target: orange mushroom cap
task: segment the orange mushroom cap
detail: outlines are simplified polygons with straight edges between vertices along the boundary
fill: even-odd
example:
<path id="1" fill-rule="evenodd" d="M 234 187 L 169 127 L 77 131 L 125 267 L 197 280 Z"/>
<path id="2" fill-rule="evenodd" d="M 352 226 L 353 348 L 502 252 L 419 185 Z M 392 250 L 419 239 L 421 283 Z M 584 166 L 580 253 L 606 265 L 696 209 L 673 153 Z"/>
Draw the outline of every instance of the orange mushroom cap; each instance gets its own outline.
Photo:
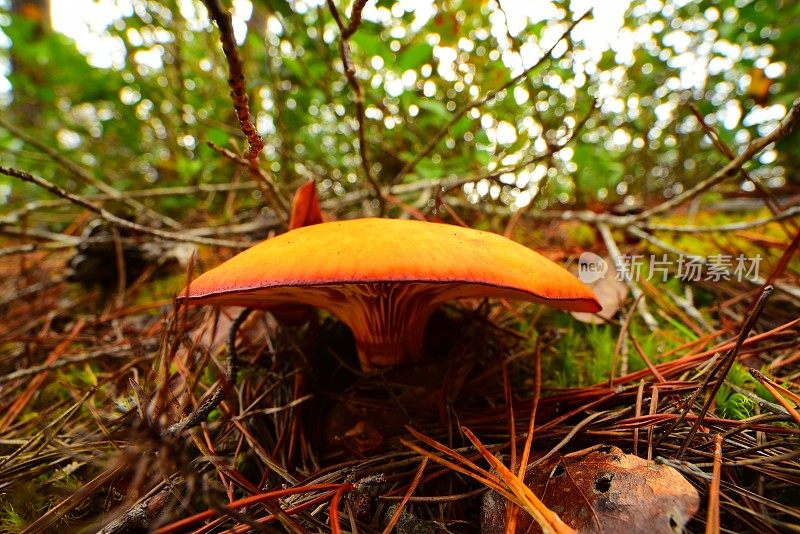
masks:
<path id="1" fill-rule="evenodd" d="M 194 280 L 182 296 L 191 303 L 227 304 L 261 308 L 282 304 L 307 304 L 330 310 L 350 327 L 356 340 L 362 368 L 366 370 L 416 359 L 420 356 L 424 327 L 431 312 L 442 301 L 458 298 L 491 297 L 513 298 L 543 303 L 571 311 L 598 312 L 601 307 L 591 290 L 567 271 L 529 248 L 497 234 L 444 224 L 404 220 L 367 218 L 323 223 L 295 229 L 254 246 Z"/>

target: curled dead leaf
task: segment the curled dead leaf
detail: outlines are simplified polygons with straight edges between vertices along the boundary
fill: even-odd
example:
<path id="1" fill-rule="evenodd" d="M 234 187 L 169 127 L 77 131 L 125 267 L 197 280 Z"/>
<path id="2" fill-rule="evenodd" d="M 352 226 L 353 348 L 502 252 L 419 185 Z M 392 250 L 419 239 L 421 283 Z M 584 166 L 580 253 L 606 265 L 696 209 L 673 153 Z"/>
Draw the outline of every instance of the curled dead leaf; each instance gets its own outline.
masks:
<path id="1" fill-rule="evenodd" d="M 543 464 L 529 467 L 525 479 L 526 485 L 542 500 L 545 505 L 559 515 L 562 520 L 581 533 L 647 532 L 651 534 L 671 534 L 680 532 L 699 508 L 699 496 L 695 488 L 672 467 L 653 463 L 629 454 L 614 446 L 602 446 L 584 454 L 556 457 Z M 488 534 L 505 532 L 507 501 L 497 493 L 490 491 L 485 495 L 481 517 L 481 532 Z M 522 512 L 518 512 L 516 533 L 533 533 L 542 532 L 533 519 Z"/>
<path id="2" fill-rule="evenodd" d="M 587 284 L 593 291 L 602 307 L 601 311 L 596 313 L 576 312 L 570 312 L 575 319 L 588 324 L 603 324 L 606 320 L 610 320 L 615 316 L 626 299 L 629 291 L 628 286 L 622 281 L 618 279 L 614 263 L 611 258 L 603 258 L 608 269 L 603 276 L 597 280 Z"/>

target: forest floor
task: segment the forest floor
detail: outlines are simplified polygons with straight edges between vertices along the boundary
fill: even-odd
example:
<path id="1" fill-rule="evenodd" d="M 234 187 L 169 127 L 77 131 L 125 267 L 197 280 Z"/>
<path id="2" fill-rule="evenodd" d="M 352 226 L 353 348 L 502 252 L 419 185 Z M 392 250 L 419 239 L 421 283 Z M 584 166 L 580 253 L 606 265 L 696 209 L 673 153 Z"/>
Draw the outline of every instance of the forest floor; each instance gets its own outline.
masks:
<path id="1" fill-rule="evenodd" d="M 147 259 L 141 251 L 153 238 L 127 236 L 79 251 L 47 250 L 1 256 L 0 353 L 0 530 L 11 532 L 131 532 L 249 532 L 272 526 L 288 531 L 421 532 L 502 532 L 510 520 L 527 529 L 533 516 L 554 511 L 568 524 L 580 523 L 582 514 L 601 525 L 634 513 L 654 531 L 703 531 L 708 524 L 729 532 L 778 532 L 798 529 L 800 489 L 800 303 L 780 287 L 797 287 L 796 224 L 790 219 L 742 231 L 679 236 L 674 244 L 729 255 L 759 253 L 761 275 L 777 288 L 773 294 L 748 281 L 640 281 L 638 299 L 619 281 L 608 320 L 598 325 L 532 304 L 500 301 L 460 301 L 442 306 L 428 325 L 425 360 L 374 374 L 360 373 L 350 331 L 323 311 L 295 325 L 282 324 L 269 312 L 255 312 L 243 325 L 236 340 L 241 368 L 220 405 L 202 425 L 176 434 L 167 430 L 224 383 L 226 339 L 238 309 L 177 306 L 174 299 L 194 269 L 202 271 L 233 254 L 204 247 L 194 268 Z M 573 260 L 584 250 L 605 254 L 601 239 L 581 223 L 521 221 L 512 235 L 558 261 Z M 699 214 L 701 224 L 725 224 L 739 215 Z M 663 483 L 666 467 L 689 483 L 687 489 Z M 622 244 L 625 255 L 654 253 L 636 241 Z M 516 483 L 522 462 L 528 466 L 526 479 L 537 499 Z M 557 495 L 549 483 L 567 472 L 570 486 Z M 643 299 L 656 324 L 647 325 L 640 312 Z M 647 498 L 651 494 L 672 504 L 667 512 Z M 514 515 L 500 494 L 525 510 Z M 128 271 L 122 276 L 116 267 L 122 258 Z"/>

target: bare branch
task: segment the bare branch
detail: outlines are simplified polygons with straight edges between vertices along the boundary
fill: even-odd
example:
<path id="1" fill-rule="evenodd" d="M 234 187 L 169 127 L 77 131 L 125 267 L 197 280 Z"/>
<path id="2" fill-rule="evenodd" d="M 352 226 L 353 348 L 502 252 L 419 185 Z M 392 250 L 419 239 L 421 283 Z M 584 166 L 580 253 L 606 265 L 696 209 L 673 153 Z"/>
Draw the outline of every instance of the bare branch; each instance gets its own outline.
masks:
<path id="1" fill-rule="evenodd" d="M 209 193 L 251 190 L 258 185 L 253 181 L 247 181 L 233 184 L 223 183 L 217 183 L 199 184 L 191 186 L 183 186 L 167 187 L 139 190 L 125 191 L 125 198 L 153 198 L 169 196 L 190 195 L 196 195 L 200 193 Z M 30 213 L 38 210 L 58 208 L 73 205 L 71 201 L 63 199 L 36 200 L 29 202 L 20 208 L 9 212 L 4 216 L 0 217 L 0 225 L 17 223 L 23 217 Z M 101 194 L 83 195 L 84 199 L 93 202 L 100 202 L 117 199 L 117 195 Z"/>
<path id="2" fill-rule="evenodd" d="M 70 193 L 65 190 L 41 177 L 13 168 L 0 166 L 0 174 L 19 179 L 36 185 L 55 195 L 65 199 L 98 215 L 107 222 L 119 228 L 123 228 L 134 232 L 146 234 L 168 240 L 240 249 L 247 248 L 250 244 L 234 241 L 199 237 L 155 229 L 121 218 L 75 194 Z"/>
<path id="3" fill-rule="evenodd" d="M 358 28 L 361 22 L 362 14 L 364 8 L 368 0 L 355 0 L 352 10 L 350 23 L 346 29 L 343 29 L 342 38 L 345 39 L 349 39 L 355 32 Z"/>
<path id="4" fill-rule="evenodd" d="M 121 192 L 102 181 L 97 179 L 83 168 L 61 154 L 51 147 L 13 125 L 5 121 L 0 116 L 0 127 L 5 128 L 16 137 L 44 153 L 51 159 L 66 169 L 87 186 L 94 187 L 108 196 L 125 204 L 131 208 L 137 213 L 145 214 L 150 218 L 174 229 L 180 229 L 182 225 L 173 219 L 157 212 L 130 197 L 128 193 Z"/>
<path id="5" fill-rule="evenodd" d="M 207 145 L 213 150 L 231 160 L 245 167 L 258 178 L 256 184 L 263 194 L 265 199 L 282 222 L 286 223 L 286 214 L 290 212 L 290 208 L 277 192 L 278 188 L 273 179 L 257 165 L 255 160 L 248 160 L 240 156 L 229 150 L 219 146 L 209 141 Z"/>
<path id="6" fill-rule="evenodd" d="M 651 231 L 662 231 L 688 233 L 730 232 L 749 229 L 765 225 L 770 223 L 785 220 L 800 215 L 800 204 L 787 209 L 772 216 L 748 221 L 712 226 L 673 225 L 648 223 L 643 227 Z"/>
<path id="7" fill-rule="evenodd" d="M 253 122 L 250 112 L 243 64 L 238 53 L 230 14 L 220 7 L 218 0 L 203 0 L 211 18 L 217 25 L 220 31 L 220 38 L 229 68 L 229 78 L 228 83 L 231 89 L 231 95 L 241 130 L 245 134 L 249 145 L 245 157 L 249 160 L 255 160 L 262 149 L 264 144 Z"/>
<path id="8" fill-rule="evenodd" d="M 547 51 L 531 66 L 496 89 L 488 91 L 485 95 L 470 102 L 455 112 L 448 123 L 439 130 L 422 150 L 410 161 L 406 163 L 391 181 L 391 185 L 397 184 L 403 177 L 414 169 L 418 163 L 427 157 L 436 147 L 452 128 L 454 124 L 470 110 L 481 106 L 494 98 L 501 92 L 517 84 L 540 66 L 549 58 L 553 51 L 564 38 L 568 37 L 573 30 L 592 10 L 588 10 L 574 21 L 570 25 Z"/>
<path id="9" fill-rule="evenodd" d="M 689 103 L 689 108 L 715 146 L 729 161 L 735 159 L 735 154 L 719 135 L 717 131 L 710 126 L 695 105 Z M 751 183 L 762 197 L 766 205 L 776 217 L 782 209 L 772 193 L 768 190 L 755 178 L 745 169 L 741 167 L 740 172 L 743 177 Z M 784 223 L 784 227 L 787 233 L 793 233 Z"/>
<path id="10" fill-rule="evenodd" d="M 800 117 L 800 97 L 793 104 L 786 115 L 772 132 L 751 142 L 741 153 L 713 175 L 680 194 L 652 208 L 631 217 L 628 222 L 637 222 L 648 219 L 654 215 L 666 212 L 673 209 L 726 179 L 734 175 L 742 168 L 745 163 L 771 144 L 784 138 L 790 133 Z"/>
<path id="11" fill-rule="evenodd" d="M 379 215 L 383 215 L 385 211 L 385 201 L 380 186 L 372 173 L 366 147 L 365 120 L 365 111 L 363 90 L 357 78 L 355 68 L 352 62 L 352 55 L 349 43 L 349 38 L 357 30 L 361 20 L 362 11 L 368 0 L 356 0 L 353 6 L 350 23 L 346 28 L 333 0 L 327 0 L 328 7 L 341 32 L 339 46 L 340 56 L 345 76 L 354 94 L 354 100 L 356 111 L 356 118 L 358 126 L 357 132 L 359 141 L 359 150 L 362 167 L 367 180 L 374 191 L 374 195 L 379 204 Z"/>

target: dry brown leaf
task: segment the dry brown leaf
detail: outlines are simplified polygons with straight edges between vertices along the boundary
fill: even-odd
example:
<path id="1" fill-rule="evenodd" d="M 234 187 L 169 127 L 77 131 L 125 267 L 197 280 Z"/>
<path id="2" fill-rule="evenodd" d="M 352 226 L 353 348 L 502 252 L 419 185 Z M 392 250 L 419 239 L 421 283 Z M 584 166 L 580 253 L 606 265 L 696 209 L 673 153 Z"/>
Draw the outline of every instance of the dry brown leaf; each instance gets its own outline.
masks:
<path id="1" fill-rule="evenodd" d="M 614 266 L 614 262 L 607 258 L 603 258 L 607 265 L 608 269 L 604 276 L 599 280 L 586 284 L 593 290 L 599 301 L 602 307 L 601 311 L 595 314 L 583 312 L 570 312 L 575 319 L 588 324 L 602 324 L 607 320 L 612 319 L 617 313 L 627 297 L 629 290 L 627 285 L 622 281 L 617 278 L 617 272 Z"/>
<path id="2" fill-rule="evenodd" d="M 621 449 L 611 446 L 603 446 L 582 455 L 557 457 L 543 464 L 528 469 L 525 482 L 538 497 L 565 522 L 582 534 L 593 533 L 648 532 L 648 534 L 679 533 L 699 507 L 699 497 L 695 488 L 673 468 L 647 461 L 636 456 L 625 454 Z M 495 492 L 488 492 L 484 498 L 481 521 L 481 532 L 487 534 L 504 533 L 507 501 Z M 519 511 L 516 533 L 533 533 L 542 532 L 531 517 Z"/>

